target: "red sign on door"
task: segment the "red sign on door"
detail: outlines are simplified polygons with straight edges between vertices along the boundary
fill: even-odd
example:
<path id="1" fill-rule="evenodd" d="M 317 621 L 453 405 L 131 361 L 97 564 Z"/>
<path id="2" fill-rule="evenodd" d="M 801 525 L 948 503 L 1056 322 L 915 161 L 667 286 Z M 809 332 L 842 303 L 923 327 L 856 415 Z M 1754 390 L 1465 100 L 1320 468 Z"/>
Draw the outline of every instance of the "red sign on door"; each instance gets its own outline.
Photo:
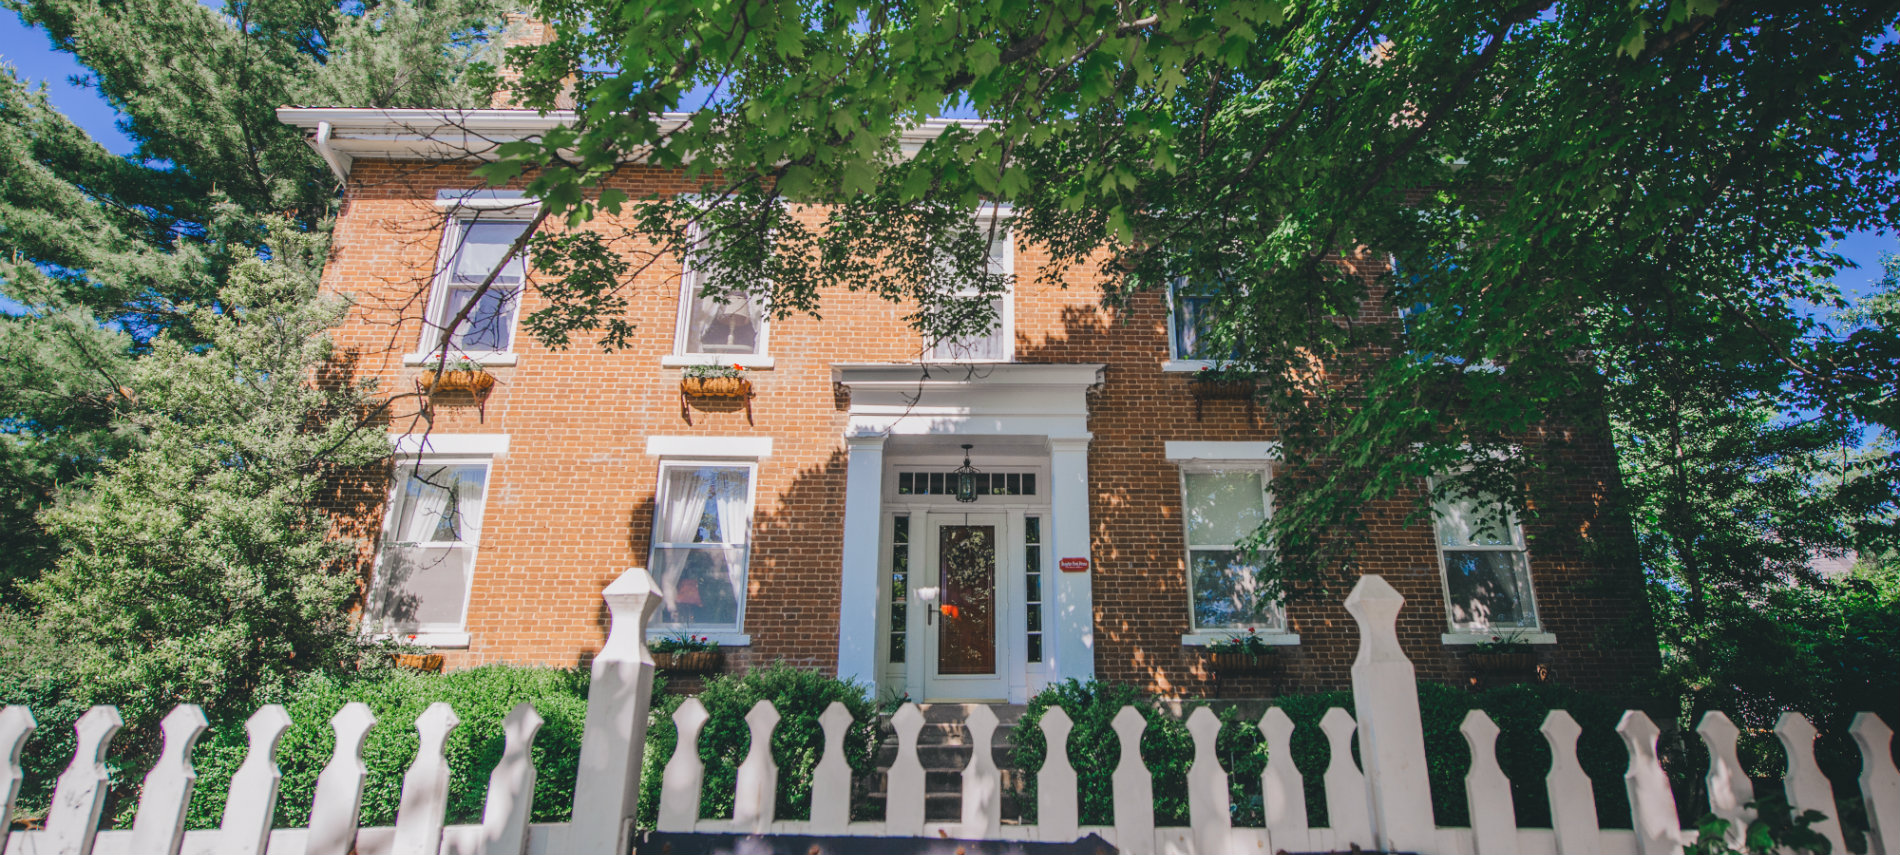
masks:
<path id="1" fill-rule="evenodd" d="M 1066 572 L 1085 572 L 1089 569 L 1090 565 L 1089 559 L 1084 557 L 1067 557 L 1059 559 L 1058 565 L 1061 571 Z"/>

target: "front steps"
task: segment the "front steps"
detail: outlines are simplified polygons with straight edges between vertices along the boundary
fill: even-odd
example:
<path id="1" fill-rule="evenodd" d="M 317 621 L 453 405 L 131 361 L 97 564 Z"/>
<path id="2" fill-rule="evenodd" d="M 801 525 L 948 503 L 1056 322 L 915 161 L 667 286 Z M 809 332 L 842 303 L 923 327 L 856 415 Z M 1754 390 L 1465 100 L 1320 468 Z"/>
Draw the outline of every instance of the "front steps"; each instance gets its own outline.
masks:
<path id="1" fill-rule="evenodd" d="M 957 821 L 961 819 L 962 773 L 970 761 L 974 750 L 964 720 L 979 705 L 948 703 L 919 704 L 925 723 L 919 734 L 918 757 L 925 771 L 925 821 Z M 1022 792 L 1023 775 L 1010 762 L 1010 731 L 1024 714 L 1026 706 L 1018 705 L 990 705 L 999 722 L 992 741 L 992 758 L 1002 775 L 1004 794 L 1002 807 L 1004 822 L 1015 822 L 1022 815 L 1015 794 Z M 885 735 L 878 751 L 868 800 L 877 806 L 873 810 L 881 812 L 886 796 L 886 776 L 897 755 L 898 741 L 886 724 L 882 729 Z"/>

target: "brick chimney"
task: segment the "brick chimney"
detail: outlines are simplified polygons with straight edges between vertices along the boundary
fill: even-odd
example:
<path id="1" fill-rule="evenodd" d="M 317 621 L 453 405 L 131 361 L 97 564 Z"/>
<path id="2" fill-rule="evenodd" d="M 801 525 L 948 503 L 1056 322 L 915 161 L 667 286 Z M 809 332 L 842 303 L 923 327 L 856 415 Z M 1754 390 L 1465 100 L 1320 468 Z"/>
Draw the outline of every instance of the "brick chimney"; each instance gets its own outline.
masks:
<path id="1" fill-rule="evenodd" d="M 505 26 L 501 36 L 501 44 L 504 49 L 524 45 L 539 45 L 551 43 L 554 39 L 552 28 L 545 23 L 525 13 L 511 12 L 504 14 Z M 499 70 L 500 86 L 491 98 L 491 107 L 498 109 L 510 109 L 515 107 L 511 89 L 521 77 L 520 73 L 508 65 L 504 55 Z M 564 92 L 557 105 L 564 109 L 572 108 L 571 83 L 569 91 Z"/>

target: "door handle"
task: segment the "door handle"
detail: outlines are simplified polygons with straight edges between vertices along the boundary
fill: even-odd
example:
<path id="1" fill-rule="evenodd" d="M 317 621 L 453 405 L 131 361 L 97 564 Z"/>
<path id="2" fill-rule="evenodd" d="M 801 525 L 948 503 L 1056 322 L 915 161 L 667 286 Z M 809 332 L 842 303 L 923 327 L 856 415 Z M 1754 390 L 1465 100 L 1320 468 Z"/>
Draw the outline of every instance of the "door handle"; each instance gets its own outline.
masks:
<path id="1" fill-rule="evenodd" d="M 920 587 L 915 590 L 918 601 L 923 602 L 927 625 L 934 625 L 934 619 L 940 608 L 937 604 L 940 594 L 940 589 L 936 587 Z"/>

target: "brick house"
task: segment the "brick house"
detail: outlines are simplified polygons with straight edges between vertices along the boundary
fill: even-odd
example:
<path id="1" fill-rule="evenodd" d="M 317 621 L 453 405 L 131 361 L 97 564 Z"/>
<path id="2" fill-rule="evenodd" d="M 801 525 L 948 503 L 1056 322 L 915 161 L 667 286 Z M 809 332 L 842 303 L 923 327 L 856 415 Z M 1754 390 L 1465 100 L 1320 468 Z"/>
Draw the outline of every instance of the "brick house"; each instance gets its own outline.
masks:
<path id="1" fill-rule="evenodd" d="M 710 636 L 723 644 L 727 671 L 775 660 L 821 669 L 920 700 L 1022 700 L 1053 680 L 1093 677 L 1139 684 L 1172 697 L 1240 696 L 1346 687 L 1357 635 L 1336 598 L 1281 607 L 1249 596 L 1250 570 L 1232 545 L 1272 512 L 1277 429 L 1245 400 L 1196 399 L 1196 298 L 1154 293 L 1115 313 L 1101 307 L 1101 285 L 1077 272 L 1058 290 L 1037 284 L 1038 249 L 1004 238 L 992 247 L 992 265 L 1019 274 L 991 337 L 930 345 L 902 322 L 904 310 L 868 293 L 825 293 L 822 319 L 767 320 L 756 306 L 720 305 L 698 297 L 693 270 L 668 260 L 641 273 L 627 314 L 646 335 L 632 348 L 609 355 L 584 338 L 559 352 L 539 346 L 519 325 L 540 303 L 533 270 L 516 258 L 496 280 L 504 296 L 479 304 L 455 345 L 499 380 L 483 402 L 438 399 L 427 431 L 413 418 L 391 420 L 398 462 L 390 493 L 338 493 L 343 516 L 377 544 L 366 570 L 365 626 L 439 647 L 453 668 L 496 662 L 575 664 L 599 647 L 607 625 L 598 592 L 626 566 L 647 566 L 669 595 L 656 632 Z M 324 287 L 356 300 L 336 335 L 339 371 L 408 392 L 438 332 L 533 214 L 518 190 L 477 191 L 466 153 L 542 132 L 561 117 L 501 109 L 465 113 L 286 107 L 279 118 L 302 129 L 347 187 Z M 1362 569 L 1382 574 L 1409 599 L 1400 621 L 1404 646 L 1425 679 L 1467 683 L 1471 645 L 1506 630 L 1532 641 L 1553 680 L 1598 688 L 1625 684 L 1656 667 L 1638 569 L 1569 547 L 1542 549 L 1541 531 L 1478 532 L 1465 508 L 1438 508 L 1438 525 L 1402 525 L 1413 496 L 1377 506 Z M 1281 677 L 1217 675 L 1204 645 L 1252 628 L 1280 647 Z M 1615 486 L 1615 459 L 1602 431 L 1561 430 L 1563 448 L 1583 461 L 1571 490 L 1592 507 Z M 755 393 L 751 399 L 682 399 L 682 369 L 704 363 L 744 365 Z M 614 180 L 630 197 L 690 191 L 672 172 L 632 165 Z M 1585 518 L 1564 523 L 1621 532 L 1627 526 Z"/>

